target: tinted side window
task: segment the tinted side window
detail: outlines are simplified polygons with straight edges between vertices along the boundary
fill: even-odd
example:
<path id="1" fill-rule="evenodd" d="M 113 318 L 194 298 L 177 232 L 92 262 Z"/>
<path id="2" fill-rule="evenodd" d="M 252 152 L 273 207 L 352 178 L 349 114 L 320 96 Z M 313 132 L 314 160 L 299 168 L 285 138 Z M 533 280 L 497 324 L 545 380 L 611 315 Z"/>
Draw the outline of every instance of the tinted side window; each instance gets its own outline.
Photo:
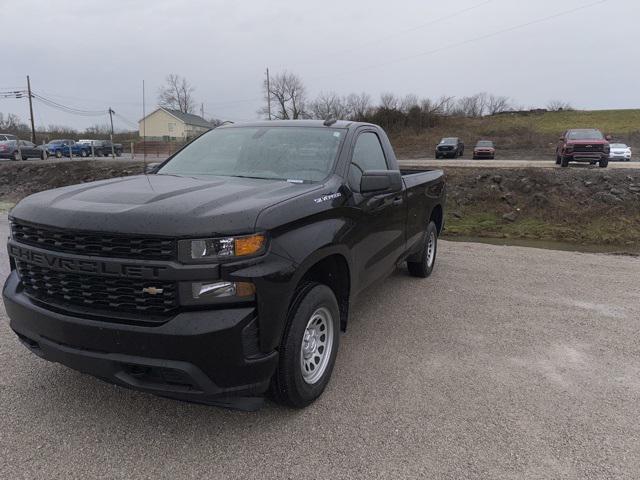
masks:
<path id="1" fill-rule="evenodd" d="M 349 182 L 350 186 L 354 191 L 359 192 L 362 173 L 367 170 L 384 170 L 388 169 L 383 150 L 377 135 L 372 132 L 365 132 L 358 136 L 354 149 L 353 156 L 349 171 Z"/>
<path id="2" fill-rule="evenodd" d="M 377 135 L 372 132 L 364 132 L 357 138 L 354 150 L 352 162 L 359 166 L 363 171 L 370 170 L 385 170 L 388 168 L 382 147 Z"/>

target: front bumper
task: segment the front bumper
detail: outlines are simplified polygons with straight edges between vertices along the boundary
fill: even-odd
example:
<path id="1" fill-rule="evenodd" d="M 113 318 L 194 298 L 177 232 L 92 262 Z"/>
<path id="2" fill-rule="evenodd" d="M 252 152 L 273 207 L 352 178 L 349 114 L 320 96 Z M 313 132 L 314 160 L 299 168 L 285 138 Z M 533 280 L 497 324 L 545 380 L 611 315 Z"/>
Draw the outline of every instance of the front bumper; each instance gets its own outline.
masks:
<path id="1" fill-rule="evenodd" d="M 609 158 L 609 153 L 601 152 L 592 152 L 594 153 L 586 152 L 573 152 L 564 154 L 569 158 L 570 161 L 581 162 L 592 162 L 597 161 L 604 160 Z"/>
<path id="2" fill-rule="evenodd" d="M 36 355 L 119 385 L 164 396 L 204 403 L 224 403 L 231 398 L 257 396 L 266 391 L 277 364 L 277 352 L 261 353 L 258 344 L 258 331 L 255 307 L 247 307 L 181 312 L 162 324 L 155 326 L 140 326 L 71 316 L 67 313 L 42 307 L 23 293 L 17 273 L 13 271 L 5 284 L 3 296 L 11 327 L 23 343 Z"/>

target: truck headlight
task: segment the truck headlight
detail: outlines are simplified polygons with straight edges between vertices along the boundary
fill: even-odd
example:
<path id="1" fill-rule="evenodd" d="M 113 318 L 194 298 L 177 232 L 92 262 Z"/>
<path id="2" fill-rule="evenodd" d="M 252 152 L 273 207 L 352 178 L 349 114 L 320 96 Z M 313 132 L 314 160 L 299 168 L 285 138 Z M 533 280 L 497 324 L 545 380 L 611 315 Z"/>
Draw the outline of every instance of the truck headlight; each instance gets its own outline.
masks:
<path id="1" fill-rule="evenodd" d="M 180 249 L 184 256 L 193 261 L 202 260 L 219 260 L 258 255 L 264 252 L 266 245 L 266 237 L 260 233 L 255 235 L 231 237 L 200 239 L 187 240 L 181 241 Z"/>

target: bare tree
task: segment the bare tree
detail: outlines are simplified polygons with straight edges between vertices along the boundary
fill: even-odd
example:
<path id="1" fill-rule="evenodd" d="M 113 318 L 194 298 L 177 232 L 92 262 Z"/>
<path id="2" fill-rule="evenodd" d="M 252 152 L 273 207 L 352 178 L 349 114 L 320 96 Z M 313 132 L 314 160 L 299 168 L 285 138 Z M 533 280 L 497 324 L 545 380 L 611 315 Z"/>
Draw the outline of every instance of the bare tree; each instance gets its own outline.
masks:
<path id="1" fill-rule="evenodd" d="M 572 111 L 573 109 L 572 105 L 568 102 L 566 102 L 559 100 L 550 100 L 547 105 L 547 109 L 551 111 Z"/>
<path id="2" fill-rule="evenodd" d="M 380 102 L 380 107 L 384 109 L 390 110 L 394 110 L 398 108 L 399 102 L 397 98 L 394 94 L 389 92 L 381 93 Z"/>
<path id="3" fill-rule="evenodd" d="M 504 96 L 497 96 L 492 94 L 488 96 L 486 105 L 487 115 L 493 115 L 507 111 L 512 109 L 511 103 L 509 98 Z"/>
<path id="4" fill-rule="evenodd" d="M 158 94 L 158 101 L 159 105 L 185 113 L 193 113 L 195 109 L 195 101 L 193 97 L 193 93 L 195 89 L 185 78 L 175 74 L 169 74 L 165 80 L 165 85 L 160 88 Z"/>
<path id="5" fill-rule="evenodd" d="M 341 119 L 347 118 L 348 112 L 347 102 L 336 93 L 332 92 L 325 93 L 321 92 L 317 98 L 311 103 L 309 109 L 312 117 L 318 119 L 326 119 L 330 118 Z"/>
<path id="6" fill-rule="evenodd" d="M 352 93 L 346 98 L 346 102 L 348 110 L 349 119 L 358 121 L 362 121 L 366 118 L 371 115 L 372 107 L 371 98 L 369 94 L 362 92 L 364 93 L 358 94 Z"/>
<path id="7" fill-rule="evenodd" d="M 266 103 L 272 101 L 271 117 L 275 119 L 298 119 L 308 117 L 306 110 L 307 105 L 306 90 L 301 78 L 295 74 L 286 71 L 270 77 L 269 91 L 267 91 L 266 79 L 263 83 L 263 90 Z M 267 114 L 269 109 L 267 105 L 259 111 L 263 114 Z"/>
<path id="8" fill-rule="evenodd" d="M 413 108 L 419 105 L 419 101 L 417 95 L 413 94 L 409 94 L 400 100 L 399 105 L 399 110 L 406 114 Z"/>

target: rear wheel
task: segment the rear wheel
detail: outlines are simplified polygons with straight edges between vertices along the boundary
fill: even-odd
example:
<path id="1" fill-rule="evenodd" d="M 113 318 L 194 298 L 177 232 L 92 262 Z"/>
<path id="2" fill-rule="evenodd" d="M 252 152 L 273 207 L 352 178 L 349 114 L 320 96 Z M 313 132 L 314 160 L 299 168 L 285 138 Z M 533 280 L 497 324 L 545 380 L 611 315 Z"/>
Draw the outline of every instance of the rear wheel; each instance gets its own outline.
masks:
<path id="1" fill-rule="evenodd" d="M 437 228 L 434 222 L 430 221 L 428 225 L 424 241 L 420 251 L 414 255 L 411 256 L 407 263 L 409 273 L 413 276 L 424 278 L 430 276 L 434 268 L 437 254 L 437 247 L 438 233 Z"/>
<path id="2" fill-rule="evenodd" d="M 59 150 L 55 152 L 55 157 L 58 158 L 62 158 L 62 152 Z"/>
<path id="3" fill-rule="evenodd" d="M 288 322 L 279 349 L 279 364 L 272 380 L 271 394 L 277 402 L 295 408 L 302 408 L 308 406 L 321 395 L 329 381 L 335 363 L 339 342 L 340 314 L 336 298 L 332 290 L 325 285 L 313 282 L 309 282 L 299 288 L 289 311 Z"/>

